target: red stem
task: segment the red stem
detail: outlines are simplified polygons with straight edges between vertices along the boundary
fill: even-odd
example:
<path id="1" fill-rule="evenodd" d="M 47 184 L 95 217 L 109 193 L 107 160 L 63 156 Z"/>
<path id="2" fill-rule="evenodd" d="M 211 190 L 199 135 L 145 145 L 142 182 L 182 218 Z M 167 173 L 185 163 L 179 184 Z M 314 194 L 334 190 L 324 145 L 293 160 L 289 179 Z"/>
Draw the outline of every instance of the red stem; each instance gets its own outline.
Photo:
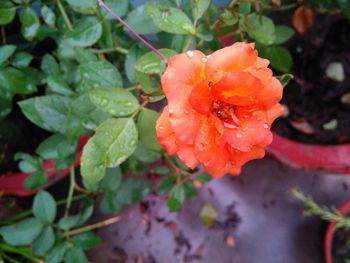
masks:
<path id="1" fill-rule="evenodd" d="M 153 52 L 166 64 L 167 64 L 167 59 L 155 48 L 143 38 L 134 30 L 120 17 L 103 2 L 103 0 L 98 0 L 100 7 L 104 8 L 107 12 L 108 12 L 121 23 L 121 24 L 127 28 L 127 30 L 131 33 L 138 39 Z"/>

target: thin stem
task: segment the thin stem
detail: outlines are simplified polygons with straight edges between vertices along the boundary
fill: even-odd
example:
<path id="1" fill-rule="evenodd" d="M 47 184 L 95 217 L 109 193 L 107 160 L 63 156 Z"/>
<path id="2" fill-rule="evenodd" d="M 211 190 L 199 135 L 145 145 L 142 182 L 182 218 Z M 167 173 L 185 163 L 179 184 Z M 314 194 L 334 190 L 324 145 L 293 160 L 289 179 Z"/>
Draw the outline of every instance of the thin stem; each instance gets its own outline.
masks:
<path id="1" fill-rule="evenodd" d="M 92 51 L 94 53 L 98 54 L 102 54 L 116 52 L 124 54 L 128 54 L 129 50 L 121 47 L 113 47 L 115 48 L 101 49 L 90 49 L 90 51 Z"/>
<path id="2" fill-rule="evenodd" d="M 1 26 L 1 32 L 2 40 L 3 44 L 6 44 L 7 43 L 5 31 L 5 26 Z"/>
<path id="3" fill-rule="evenodd" d="M 70 183 L 68 195 L 67 200 L 65 212 L 65 217 L 68 216 L 69 211 L 71 204 L 74 191 L 75 183 L 75 168 L 73 164 L 70 169 Z"/>
<path id="4" fill-rule="evenodd" d="M 21 255 L 32 261 L 36 261 L 37 259 L 33 256 L 30 254 L 26 252 L 21 248 L 11 246 L 5 243 L 0 243 L 0 248 L 4 251 L 6 251 L 10 253 L 15 254 Z"/>
<path id="5" fill-rule="evenodd" d="M 130 117 L 130 118 L 134 118 L 149 102 L 149 101 L 147 98 L 136 110 Z"/>
<path id="6" fill-rule="evenodd" d="M 100 222 L 89 225 L 79 228 L 68 231 L 64 234 L 64 237 L 68 237 L 74 235 L 89 231 L 106 226 L 110 225 L 117 222 L 121 220 L 121 216 L 115 216 L 117 217 L 113 217 L 106 220 L 100 221 Z"/>
<path id="7" fill-rule="evenodd" d="M 20 262 L 12 258 L 5 254 L 1 255 L 6 259 L 9 261 L 7 262 L 14 263 L 20 263 Z"/>
<path id="8" fill-rule="evenodd" d="M 192 42 L 193 37 L 193 33 L 192 35 L 191 33 L 188 39 L 184 48 L 183 47 L 183 52 L 187 51 L 189 49 Z"/>
<path id="9" fill-rule="evenodd" d="M 167 59 L 155 48 L 143 38 L 134 30 L 120 17 L 114 12 L 105 4 L 103 0 L 98 0 L 100 7 L 104 8 L 107 12 L 108 12 L 115 18 L 124 26 L 125 26 L 130 33 L 131 33 L 138 39 L 146 46 L 152 51 L 166 64 L 167 64 Z"/>
<path id="10" fill-rule="evenodd" d="M 63 5 L 62 4 L 60 0 L 57 0 L 57 4 L 62 15 L 65 22 L 67 26 L 70 31 L 73 31 L 73 27 L 65 10 Z"/>

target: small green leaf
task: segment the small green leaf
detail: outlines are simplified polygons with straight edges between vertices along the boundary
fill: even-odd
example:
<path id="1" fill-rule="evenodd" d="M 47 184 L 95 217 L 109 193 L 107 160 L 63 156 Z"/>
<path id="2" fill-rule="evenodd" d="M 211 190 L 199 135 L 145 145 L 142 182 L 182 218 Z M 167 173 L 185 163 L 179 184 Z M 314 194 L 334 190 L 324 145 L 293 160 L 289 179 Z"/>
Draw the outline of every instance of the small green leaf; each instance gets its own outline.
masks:
<path id="1" fill-rule="evenodd" d="M 153 173 L 160 175 L 165 175 L 170 173 L 170 170 L 168 166 L 158 166 L 153 169 L 152 170 Z"/>
<path id="2" fill-rule="evenodd" d="M 106 175 L 101 182 L 99 188 L 105 191 L 107 191 L 116 192 L 119 187 L 121 183 L 122 177 L 122 173 L 120 168 L 118 167 L 114 167 L 116 168 L 107 168 Z"/>
<path id="3" fill-rule="evenodd" d="M 137 130 L 133 119 L 120 118 L 122 119 L 110 119 L 104 122 L 96 129 L 96 133 L 87 143 L 84 148 L 81 163 L 81 172 L 84 179 L 88 184 L 94 184 L 101 180 L 105 175 L 105 167 L 116 167 L 127 159 L 135 150 L 137 143 Z"/>
<path id="4" fill-rule="evenodd" d="M 138 202 L 144 199 L 150 191 L 150 183 L 147 181 L 139 179 L 128 179 L 122 183 L 117 194 L 117 199 L 120 203 L 127 204 L 133 204 Z"/>
<path id="5" fill-rule="evenodd" d="M 41 64 L 41 68 L 44 73 L 49 76 L 50 75 L 56 76 L 61 74 L 60 71 L 59 66 L 54 57 L 49 54 L 46 54 L 43 58 Z"/>
<path id="6" fill-rule="evenodd" d="M 275 27 L 275 32 L 276 38 L 274 42 L 274 44 L 282 44 L 286 42 L 294 35 L 294 31 L 291 27 L 280 25 Z"/>
<path id="7" fill-rule="evenodd" d="M 26 7 L 22 9 L 21 8 L 20 14 L 21 28 L 22 34 L 27 41 L 32 41 L 39 31 L 40 24 L 39 19 L 35 11 L 30 7 Z"/>
<path id="8" fill-rule="evenodd" d="M 75 57 L 78 62 L 82 64 L 87 63 L 91 61 L 98 61 L 97 57 L 96 56 L 93 52 L 88 49 L 86 49 L 79 47 L 75 47 L 74 49 L 75 53 Z"/>
<path id="9" fill-rule="evenodd" d="M 0 233 L 6 242 L 12 245 L 17 246 L 29 245 L 38 237 L 41 232 L 43 228 L 43 225 L 40 220 L 39 220 L 35 218 L 29 218 L 20 222 L 9 226 L 5 226 L 0 228 Z"/>
<path id="10" fill-rule="evenodd" d="M 153 34 L 157 33 L 161 31 L 154 23 L 152 19 L 148 16 L 145 10 L 145 5 L 141 5 L 130 12 L 127 17 L 126 20 L 130 27 L 134 29 L 137 33 L 142 34 Z"/>
<path id="11" fill-rule="evenodd" d="M 132 83 L 136 83 L 137 81 L 135 75 L 136 74 L 135 69 L 135 65 L 136 63 L 139 59 L 142 56 L 143 52 L 137 45 L 134 45 L 129 51 L 127 55 L 125 60 L 124 67 L 128 80 Z"/>
<path id="12" fill-rule="evenodd" d="M 0 47 L 0 65 L 4 63 L 11 55 L 12 57 L 12 55 L 15 51 L 16 50 L 16 46 L 14 45 L 5 45 Z"/>
<path id="13" fill-rule="evenodd" d="M 66 252 L 65 261 L 65 263 L 88 263 L 88 260 L 85 254 L 82 249 L 73 247 Z"/>
<path id="14" fill-rule="evenodd" d="M 132 155 L 140 161 L 146 163 L 152 163 L 160 159 L 161 155 L 159 152 L 148 149 L 145 145 L 139 142 L 139 143 L 136 149 Z"/>
<path id="15" fill-rule="evenodd" d="M 291 74 L 285 73 L 287 74 L 280 75 L 282 76 L 277 76 L 277 78 L 281 83 L 284 88 L 290 81 L 290 80 L 294 78 L 295 77 Z"/>
<path id="16" fill-rule="evenodd" d="M 200 19 L 203 15 L 210 5 L 211 0 L 194 0 L 193 2 L 193 6 L 192 11 L 194 20 L 196 21 Z"/>
<path id="17" fill-rule="evenodd" d="M 20 170 L 27 173 L 31 173 L 40 170 L 41 166 L 41 160 L 32 156 L 29 154 L 18 152 L 15 156 L 15 160 L 20 160 L 19 165 Z"/>
<path id="18" fill-rule="evenodd" d="M 212 180 L 212 175 L 211 177 L 208 173 L 204 172 L 199 174 L 195 177 L 195 181 L 196 180 L 202 183 L 206 183 Z"/>
<path id="19" fill-rule="evenodd" d="M 177 185 L 170 191 L 167 203 L 170 212 L 175 212 L 181 209 L 183 203 L 186 197 L 185 192 L 183 185 Z"/>
<path id="20" fill-rule="evenodd" d="M 101 242 L 101 238 L 93 232 L 87 232 L 74 236 L 71 240 L 72 244 L 73 244 L 78 248 L 84 249 L 85 250 L 94 248 L 97 245 Z"/>
<path id="21" fill-rule="evenodd" d="M 230 26 L 234 25 L 239 21 L 238 16 L 235 15 L 230 11 L 226 9 L 225 9 L 221 15 L 220 18 L 226 25 Z"/>
<path id="22" fill-rule="evenodd" d="M 277 70 L 278 70 L 285 73 L 290 72 L 293 62 L 292 57 L 290 53 L 286 48 L 278 46 L 271 46 L 267 51 L 266 55 L 269 60 L 270 60 L 271 64 L 271 66 Z"/>
<path id="23" fill-rule="evenodd" d="M 58 227 L 63 230 L 67 230 L 72 228 L 74 227 L 78 227 L 84 224 L 91 216 L 93 212 L 94 206 L 95 205 L 91 204 L 84 209 L 83 213 L 75 215 L 73 215 L 61 218 L 58 223 Z"/>
<path id="24" fill-rule="evenodd" d="M 76 152 L 78 142 L 75 139 L 74 141 L 70 140 L 65 136 L 61 134 L 54 134 L 42 142 L 40 144 L 36 150 L 36 153 L 40 155 L 43 159 L 49 160 L 58 159 L 64 159 L 72 155 Z"/>
<path id="25" fill-rule="evenodd" d="M 55 27 L 56 17 L 55 13 L 48 7 L 46 5 L 42 7 L 41 12 L 43 18 L 46 24 L 47 24 L 52 27 Z"/>
<path id="26" fill-rule="evenodd" d="M 0 0 L 0 25 L 5 25 L 9 23 L 13 20 L 16 13 L 16 7 L 8 0 Z"/>
<path id="27" fill-rule="evenodd" d="M 34 57 L 30 54 L 25 52 L 20 52 L 16 53 L 13 59 L 12 64 L 14 66 L 18 68 L 24 68 L 29 66 L 33 58 Z"/>
<path id="28" fill-rule="evenodd" d="M 84 17 L 79 20 L 76 21 L 73 26 L 75 30 L 71 31 L 67 31 L 65 34 L 65 39 L 67 43 L 73 46 L 85 47 L 90 46 L 94 44 L 98 41 L 102 34 L 102 27 L 100 21 L 95 17 L 92 16 L 88 17 Z"/>
<path id="29" fill-rule="evenodd" d="M 32 249 L 34 255 L 41 255 L 43 254 L 52 248 L 55 242 L 55 236 L 52 227 L 48 226 L 49 227 L 46 227 L 35 241 L 34 241 Z"/>
<path id="30" fill-rule="evenodd" d="M 63 257 L 64 259 L 65 254 L 68 249 L 67 243 L 60 243 L 53 248 L 45 258 L 45 263 L 59 263 L 63 262 Z"/>
<path id="31" fill-rule="evenodd" d="M 170 33 L 177 34 L 189 34 L 187 33 L 195 34 L 195 28 L 191 21 L 183 11 L 177 8 L 167 6 L 154 3 L 146 4 L 146 11 L 153 20 L 156 25 L 162 30 Z"/>
<path id="32" fill-rule="evenodd" d="M 47 79 L 47 83 L 50 90 L 56 93 L 64 95 L 69 95 L 73 94 L 73 92 L 69 87 L 68 85 L 62 77 L 62 76 L 57 75 L 55 76 L 49 76 Z"/>
<path id="33" fill-rule="evenodd" d="M 242 15 L 247 15 L 251 13 L 251 4 L 247 2 L 243 2 L 239 4 L 239 13 Z"/>
<path id="34" fill-rule="evenodd" d="M 85 14 L 93 14 L 94 12 L 97 8 L 97 1 L 95 0 L 66 0 L 72 9 L 77 12 Z"/>
<path id="35" fill-rule="evenodd" d="M 99 88 L 101 89 L 95 89 L 89 92 L 91 102 L 98 108 L 103 111 L 113 116 L 117 117 L 121 117 L 128 116 L 135 112 L 139 105 L 138 101 L 132 93 L 128 91 L 121 88 L 105 89 Z"/>
<path id="36" fill-rule="evenodd" d="M 168 175 L 170 176 L 167 176 L 159 183 L 157 187 L 157 191 L 161 194 L 164 194 L 168 192 L 173 188 L 176 183 L 176 176 L 172 175 Z"/>
<path id="37" fill-rule="evenodd" d="M 123 87 L 122 78 L 117 68 L 112 64 L 106 61 L 93 61 L 80 65 L 79 71 L 81 78 L 81 83 L 86 90 L 90 90 L 96 88 L 119 88 Z"/>
<path id="38" fill-rule="evenodd" d="M 148 74 L 160 74 L 164 72 L 166 66 L 164 62 L 153 52 L 148 52 L 139 59 L 136 64 L 135 67 L 137 71 L 142 72 Z M 167 60 L 168 59 L 177 54 L 177 52 L 173 50 L 169 49 L 160 49 L 159 52 L 165 56 Z"/>
<path id="39" fill-rule="evenodd" d="M 155 128 L 157 119 L 158 119 L 160 114 L 158 112 L 145 108 L 143 108 L 140 114 L 139 113 L 137 124 L 139 132 L 140 141 L 149 149 L 156 151 L 160 151 L 162 148 L 158 142 Z"/>
<path id="40" fill-rule="evenodd" d="M 24 185 L 25 188 L 31 190 L 36 189 L 45 185 L 48 181 L 48 179 L 44 171 L 38 171 L 26 178 Z"/>
<path id="41" fill-rule="evenodd" d="M 142 72 L 136 71 L 136 75 L 135 75 L 138 82 L 140 82 L 142 89 L 142 91 L 148 94 L 150 94 L 158 90 L 161 90 L 159 74 L 147 74 Z"/>
<path id="42" fill-rule="evenodd" d="M 207 203 L 203 205 L 200 212 L 200 216 L 205 224 L 209 227 L 211 227 L 215 224 L 218 217 L 218 214 L 215 208 L 212 204 L 208 203 Z"/>
<path id="43" fill-rule="evenodd" d="M 261 16 L 256 14 L 252 14 L 248 16 L 247 16 L 245 21 L 247 29 L 247 31 L 250 37 L 251 37 L 262 44 L 266 45 L 270 45 L 274 43 L 276 38 L 275 31 L 275 26 L 272 20 L 269 18 L 265 16 Z"/>
<path id="44" fill-rule="evenodd" d="M 7 90 L 11 91 L 12 94 L 30 94 L 37 91 L 37 88 L 33 79 L 32 79 L 26 74 L 24 70 L 19 70 L 11 67 L 7 67 L 7 68 L 0 69 L 0 80 L 2 80 L 2 85 L 4 85 L 5 86 Z"/>
<path id="45" fill-rule="evenodd" d="M 105 4 L 114 12 L 119 16 L 122 17 L 126 14 L 127 14 L 129 3 L 129 1 L 127 0 L 104 0 Z M 115 19 L 114 17 L 105 10 L 103 8 L 102 12 L 105 18 L 106 19 L 111 20 Z"/>
<path id="46" fill-rule="evenodd" d="M 52 223 L 54 220 L 56 216 L 56 204 L 55 200 L 52 196 L 51 194 L 46 191 L 40 191 L 35 197 L 33 203 L 33 215 L 44 223 Z"/>

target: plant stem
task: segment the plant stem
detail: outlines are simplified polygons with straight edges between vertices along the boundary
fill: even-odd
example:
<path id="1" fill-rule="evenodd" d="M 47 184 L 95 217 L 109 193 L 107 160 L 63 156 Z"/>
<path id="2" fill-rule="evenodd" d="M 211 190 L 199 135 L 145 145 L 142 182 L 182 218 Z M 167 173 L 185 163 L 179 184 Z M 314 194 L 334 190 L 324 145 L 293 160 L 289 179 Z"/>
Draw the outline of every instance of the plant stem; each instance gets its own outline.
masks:
<path id="1" fill-rule="evenodd" d="M 100 7 L 104 8 L 107 12 L 108 12 L 115 18 L 125 27 L 126 27 L 128 31 L 132 34 L 139 40 L 147 47 L 153 52 L 166 64 L 167 64 L 167 59 L 155 48 L 148 42 L 143 38 L 134 30 L 120 17 L 112 10 L 105 4 L 103 0 L 98 0 Z"/>
<path id="2" fill-rule="evenodd" d="M 100 54 L 116 52 L 123 54 L 128 54 L 129 50 L 121 47 L 113 47 L 115 48 L 101 49 L 90 49 L 90 51 L 94 52 L 92 53 Z"/>
<path id="3" fill-rule="evenodd" d="M 7 43 L 5 31 L 5 26 L 1 26 L 1 32 L 2 40 L 3 44 L 6 44 Z"/>
<path id="4" fill-rule="evenodd" d="M 70 169 L 70 183 L 68 195 L 67 200 L 65 212 L 65 217 L 68 216 L 70 207 L 71 205 L 73 195 L 74 191 L 75 183 L 75 168 L 73 164 Z"/>
<path id="5" fill-rule="evenodd" d="M 145 106 L 149 103 L 149 100 L 147 99 L 140 105 L 139 106 L 136 110 L 130 117 L 130 118 L 134 118 Z"/>
<path id="6" fill-rule="evenodd" d="M 70 31 L 73 31 L 73 27 L 65 10 L 63 5 L 62 4 L 60 0 L 57 0 L 57 4 L 64 20 L 67 26 Z"/>
<path id="7" fill-rule="evenodd" d="M 3 251 L 7 251 L 7 252 L 20 255 L 32 261 L 36 262 L 38 260 L 35 257 L 30 254 L 27 253 L 21 248 L 14 247 L 9 245 L 5 243 L 0 243 L 0 247 Z"/>
<path id="8" fill-rule="evenodd" d="M 110 225 L 117 222 L 121 220 L 121 216 L 116 216 L 111 218 L 110 218 L 96 223 L 79 228 L 68 231 L 64 234 L 64 237 L 66 237 L 78 234 L 89 231 L 106 226 Z"/>
<path id="9" fill-rule="evenodd" d="M 193 36 L 193 34 L 190 34 L 190 35 L 186 43 L 186 44 L 183 49 L 183 52 L 187 51 L 189 49 L 192 42 Z"/>

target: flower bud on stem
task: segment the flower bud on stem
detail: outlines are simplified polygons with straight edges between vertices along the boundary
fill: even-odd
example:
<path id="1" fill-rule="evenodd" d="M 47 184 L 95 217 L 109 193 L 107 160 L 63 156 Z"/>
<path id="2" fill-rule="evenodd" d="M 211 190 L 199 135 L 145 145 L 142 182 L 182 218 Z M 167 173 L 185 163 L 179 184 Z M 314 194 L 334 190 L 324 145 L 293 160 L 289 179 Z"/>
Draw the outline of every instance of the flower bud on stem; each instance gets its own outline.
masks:
<path id="1" fill-rule="evenodd" d="M 143 38 L 134 30 L 120 17 L 112 10 L 105 4 L 103 0 L 98 0 L 100 7 L 102 7 L 104 9 L 120 22 L 122 25 L 126 27 L 128 31 L 132 34 L 146 46 L 153 52 L 166 64 L 167 64 L 167 59 L 155 48 Z"/>

